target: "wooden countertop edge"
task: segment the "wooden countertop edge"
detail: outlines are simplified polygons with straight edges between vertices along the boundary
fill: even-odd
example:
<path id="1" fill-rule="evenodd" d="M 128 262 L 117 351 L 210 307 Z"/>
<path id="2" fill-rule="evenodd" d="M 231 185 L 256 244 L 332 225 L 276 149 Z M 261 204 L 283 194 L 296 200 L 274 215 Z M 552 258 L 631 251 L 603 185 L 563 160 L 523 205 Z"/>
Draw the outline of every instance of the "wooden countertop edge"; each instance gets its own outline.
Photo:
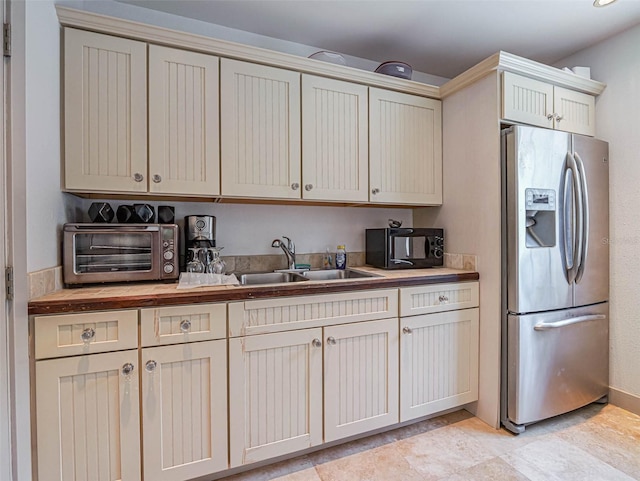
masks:
<path id="1" fill-rule="evenodd" d="M 28 315 L 38 315 L 57 314 L 119 309 L 153 307 L 202 303 L 231 301 L 318 294 L 421 285 L 479 280 L 478 272 L 461 272 L 463 273 L 397 278 L 370 278 L 346 283 L 331 281 L 327 282 L 313 281 L 306 283 L 298 283 L 271 285 L 219 290 L 185 290 L 169 293 L 108 297 L 92 299 L 70 299 L 31 301 L 28 307 Z"/>

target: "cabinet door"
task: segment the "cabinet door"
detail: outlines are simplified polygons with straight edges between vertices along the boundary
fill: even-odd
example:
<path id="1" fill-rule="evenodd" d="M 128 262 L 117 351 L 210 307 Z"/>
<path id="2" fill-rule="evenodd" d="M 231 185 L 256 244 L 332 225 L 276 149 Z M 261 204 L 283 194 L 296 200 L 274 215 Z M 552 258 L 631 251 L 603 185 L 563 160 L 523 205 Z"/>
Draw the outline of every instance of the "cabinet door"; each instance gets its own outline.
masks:
<path id="1" fill-rule="evenodd" d="M 390 203 L 424 205 L 437 205 L 442 203 L 442 126 L 440 101 L 374 88 L 369 88 L 370 118 L 370 201 L 374 203 Z"/>
<path id="2" fill-rule="evenodd" d="M 140 430 L 137 350 L 125 351 L 48 360 L 36 362 L 36 398 L 38 477 L 39 481 L 128 481 L 141 479 L 140 460 Z"/>
<path id="3" fill-rule="evenodd" d="M 557 114 L 555 122 L 555 128 L 559 130 L 575 133 L 593 136 L 595 135 L 595 100 L 594 96 L 579 92 L 574 91 L 559 87 L 554 87 L 554 112 Z"/>
<path id="4" fill-rule="evenodd" d="M 227 468 L 227 401 L 226 340 L 218 340 L 142 349 L 142 395 L 143 463 L 145 478 L 157 481 L 180 481 L 210 474 Z"/>
<path id="5" fill-rule="evenodd" d="M 322 329 L 317 328 L 229 339 L 230 455 L 231 467 L 247 464 L 304 449 L 322 443 Z"/>
<path id="6" fill-rule="evenodd" d="M 64 32 L 64 46 L 65 175 L 65 190 L 146 192 L 147 154 L 147 72 L 146 43 L 66 28 Z"/>
<path id="7" fill-rule="evenodd" d="M 547 83 L 513 74 L 509 72 L 503 72 L 502 105 L 502 119 L 549 128 L 554 128 L 554 97 L 553 86 Z"/>
<path id="8" fill-rule="evenodd" d="M 229 196 L 275 198 L 300 198 L 301 165 L 300 148 L 300 73 L 292 71 L 221 58 L 221 110 L 222 194 Z"/>
<path id="9" fill-rule="evenodd" d="M 398 319 L 390 319 L 328 327 L 324 329 L 324 393 L 325 415 L 325 442 L 331 441 L 393 424 L 399 422 L 398 397 Z"/>
<path id="10" fill-rule="evenodd" d="M 149 45 L 149 192 L 196 195 L 219 195 L 219 76 L 218 57 L 176 49 Z"/>
<path id="11" fill-rule="evenodd" d="M 478 308 L 401 318 L 400 367 L 400 421 L 402 422 L 465 404 L 478 399 L 478 345 L 479 341 Z"/>
<path id="12" fill-rule="evenodd" d="M 368 129 L 367 86 L 308 75 L 302 75 L 302 164 L 303 186 L 302 197 L 306 199 L 336 201 L 355 201 L 366 202 L 368 198 Z"/>

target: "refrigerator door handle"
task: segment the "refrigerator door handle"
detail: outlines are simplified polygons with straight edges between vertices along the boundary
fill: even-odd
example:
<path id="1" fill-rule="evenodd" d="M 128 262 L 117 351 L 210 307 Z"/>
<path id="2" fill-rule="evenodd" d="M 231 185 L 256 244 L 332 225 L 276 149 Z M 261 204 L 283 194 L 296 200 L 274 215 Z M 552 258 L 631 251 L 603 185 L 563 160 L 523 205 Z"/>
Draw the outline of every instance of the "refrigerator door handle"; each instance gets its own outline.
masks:
<path id="1" fill-rule="evenodd" d="M 581 207 L 583 220 L 582 227 L 582 232 L 579 232 L 579 240 L 581 247 L 581 255 L 577 267 L 575 282 L 579 282 L 582 277 L 586 263 L 588 243 L 589 223 L 589 209 L 587 185 L 584 164 L 578 153 L 574 151 L 574 158 L 575 158 L 579 175 L 579 181 L 581 184 L 581 194 L 582 192 Z"/>
<path id="2" fill-rule="evenodd" d="M 573 218 L 575 214 L 573 194 L 573 171 L 567 166 L 564 171 L 563 180 L 564 189 L 563 192 L 563 223 L 562 227 L 564 247 L 564 267 L 569 283 L 571 283 L 571 271 L 573 267 L 573 255 L 575 244 L 575 231 Z"/>
<path id="3" fill-rule="evenodd" d="M 568 168 L 571 169 L 573 176 L 573 200 L 576 206 L 576 224 L 574 230 L 574 246 L 572 267 L 569 273 L 569 283 L 575 282 L 579 262 L 582 257 L 583 237 L 584 210 L 583 201 L 582 187 L 576 161 L 572 154 L 568 152 L 567 157 Z"/>
<path id="4" fill-rule="evenodd" d="M 541 331 L 563 327 L 579 323 L 598 320 L 605 320 L 607 316 L 600 314 L 596 315 L 586 315 L 554 322 L 540 322 L 534 325 L 534 330 Z"/>

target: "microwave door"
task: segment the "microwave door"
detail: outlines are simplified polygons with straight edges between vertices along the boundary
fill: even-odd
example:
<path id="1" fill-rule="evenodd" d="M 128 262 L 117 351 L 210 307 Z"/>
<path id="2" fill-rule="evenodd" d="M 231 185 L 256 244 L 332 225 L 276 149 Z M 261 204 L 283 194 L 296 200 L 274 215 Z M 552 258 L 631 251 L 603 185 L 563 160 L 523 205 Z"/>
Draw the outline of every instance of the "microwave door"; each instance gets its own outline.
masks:
<path id="1" fill-rule="evenodd" d="M 412 260 L 426 258 L 426 236 L 395 236 L 393 239 L 393 247 L 391 259 L 392 262 L 397 264 L 402 263 L 413 265 Z"/>

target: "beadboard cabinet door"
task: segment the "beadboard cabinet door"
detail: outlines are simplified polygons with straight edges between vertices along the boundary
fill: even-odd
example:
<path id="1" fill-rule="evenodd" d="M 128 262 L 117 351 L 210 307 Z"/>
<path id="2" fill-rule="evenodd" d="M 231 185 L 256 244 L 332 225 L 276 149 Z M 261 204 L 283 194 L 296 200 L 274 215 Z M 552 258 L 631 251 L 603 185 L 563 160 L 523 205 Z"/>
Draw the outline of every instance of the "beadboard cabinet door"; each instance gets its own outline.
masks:
<path id="1" fill-rule="evenodd" d="M 322 328 L 250 336 L 229 339 L 230 467 L 234 467 L 278 456 L 311 447 L 322 443 Z"/>
<path id="2" fill-rule="evenodd" d="M 130 192 L 147 192 L 147 48 L 146 43 L 106 35 L 65 28 L 64 33 L 64 151 L 64 188 L 68 190 Z"/>
<path id="3" fill-rule="evenodd" d="M 308 75 L 302 75 L 302 198 L 313 200 L 364 202 L 368 201 L 368 86 Z"/>
<path id="4" fill-rule="evenodd" d="M 371 203 L 414 205 L 442 205 L 442 122 L 440 101 L 376 88 L 369 88 L 369 136 L 370 164 L 369 199 Z"/>
<path id="5" fill-rule="evenodd" d="M 223 58 L 221 64 L 221 195 L 243 197 L 300 199 L 301 166 L 300 145 L 300 73 L 292 71 Z"/>
<path id="6" fill-rule="evenodd" d="M 554 87 L 554 109 L 557 114 L 555 127 L 559 130 L 591 136 L 595 136 L 595 97 L 591 95 L 559 87 Z"/>
<path id="7" fill-rule="evenodd" d="M 400 422 L 406 421 L 478 400 L 478 388 L 479 310 L 474 308 L 400 318 L 400 387 Z"/>
<path id="8" fill-rule="evenodd" d="M 180 481 L 207 475 L 228 468 L 227 429 L 227 356 L 225 339 L 142 349 L 142 407 L 143 463 L 145 478 L 157 481 Z"/>
<path id="9" fill-rule="evenodd" d="M 159 193 L 199 195 L 219 195 L 219 59 L 215 56 L 158 46 L 149 45 L 149 192 Z"/>
<path id="10" fill-rule="evenodd" d="M 399 423 L 398 392 L 399 388 L 398 369 L 398 318 L 341 325 L 324 328 L 324 387 L 325 421 L 324 439 L 328 442 L 393 424 Z"/>
<path id="11" fill-rule="evenodd" d="M 47 360 L 36 362 L 36 400 L 38 481 L 137 481 L 141 480 L 140 457 L 140 422 L 139 409 L 138 350 L 124 351 Z"/>

